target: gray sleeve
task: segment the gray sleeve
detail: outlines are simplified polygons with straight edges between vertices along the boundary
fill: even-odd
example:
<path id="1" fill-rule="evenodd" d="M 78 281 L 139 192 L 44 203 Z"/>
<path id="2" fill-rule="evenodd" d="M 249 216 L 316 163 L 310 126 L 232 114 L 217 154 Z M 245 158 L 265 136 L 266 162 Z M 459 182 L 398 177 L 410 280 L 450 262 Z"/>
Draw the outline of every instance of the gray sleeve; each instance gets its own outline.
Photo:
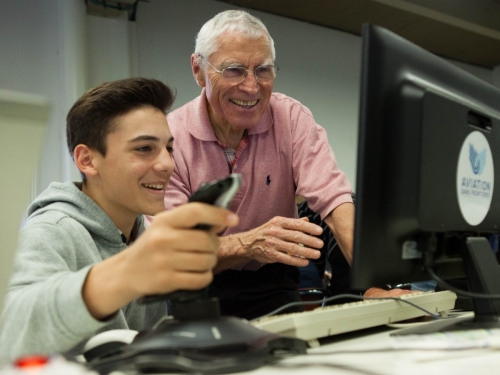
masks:
<path id="1" fill-rule="evenodd" d="M 88 337 L 94 332 L 108 323 L 95 320 L 88 312 L 81 293 L 83 284 L 92 265 L 100 261 L 97 250 L 93 242 L 89 243 L 89 235 L 70 222 L 65 227 L 57 224 L 37 223 L 28 226 L 21 231 L 19 245 L 9 291 L 6 297 L 1 323 L 2 327 L 0 335 L 0 356 L 4 360 L 11 360 L 22 355 L 38 353 L 45 354 L 67 351 Z"/>

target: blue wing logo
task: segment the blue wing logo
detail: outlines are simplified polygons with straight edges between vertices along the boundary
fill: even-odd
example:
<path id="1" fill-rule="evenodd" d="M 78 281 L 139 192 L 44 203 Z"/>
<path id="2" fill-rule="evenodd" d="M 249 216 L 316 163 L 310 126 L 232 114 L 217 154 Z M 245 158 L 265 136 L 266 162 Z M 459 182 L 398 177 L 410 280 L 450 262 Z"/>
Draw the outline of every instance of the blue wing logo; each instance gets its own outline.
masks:
<path id="1" fill-rule="evenodd" d="M 469 157 L 473 171 L 475 175 L 481 175 L 484 169 L 486 162 L 486 149 L 484 149 L 479 153 L 474 147 L 472 143 L 470 143 L 470 153 Z"/>

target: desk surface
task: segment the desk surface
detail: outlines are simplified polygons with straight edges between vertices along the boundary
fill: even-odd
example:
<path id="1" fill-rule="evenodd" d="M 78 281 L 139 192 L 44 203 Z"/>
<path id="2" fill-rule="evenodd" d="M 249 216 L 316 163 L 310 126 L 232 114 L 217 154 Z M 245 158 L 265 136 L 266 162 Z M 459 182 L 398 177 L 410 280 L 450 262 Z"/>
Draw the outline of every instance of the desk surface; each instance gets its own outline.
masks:
<path id="1" fill-rule="evenodd" d="M 307 355 L 299 355 L 285 359 L 276 364 L 263 367 L 252 371 L 244 372 L 237 374 L 264 375 L 274 375 L 278 374 L 289 375 L 301 374 L 314 375 L 370 375 L 453 375 L 488 374 L 498 373 L 500 365 L 500 338 L 495 330 L 495 335 L 489 336 L 494 344 L 491 348 L 444 350 L 394 349 L 390 334 L 399 330 L 385 326 L 379 326 L 372 328 L 337 335 L 322 339 L 320 346 L 309 349 Z"/>
<path id="2" fill-rule="evenodd" d="M 500 364 L 500 350 L 488 349 L 436 350 L 395 350 L 391 349 L 390 334 L 395 330 L 387 327 L 374 328 L 331 337 L 324 341 L 320 347 L 311 349 L 308 355 L 295 357 L 287 359 L 274 366 L 268 366 L 242 374 L 262 375 L 269 374 L 301 374 L 316 375 L 325 374 L 351 375 L 355 374 L 378 375 L 415 375 L 419 374 L 432 375 L 456 375 L 487 374 L 498 372 Z"/>

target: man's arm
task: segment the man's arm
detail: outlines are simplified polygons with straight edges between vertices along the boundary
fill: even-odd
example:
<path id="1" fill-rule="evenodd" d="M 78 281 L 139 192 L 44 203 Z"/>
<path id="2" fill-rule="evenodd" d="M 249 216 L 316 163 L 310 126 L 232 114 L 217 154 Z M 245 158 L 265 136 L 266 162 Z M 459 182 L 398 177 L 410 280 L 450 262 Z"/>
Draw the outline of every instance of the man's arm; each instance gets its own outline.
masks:
<path id="1" fill-rule="evenodd" d="M 345 203 L 336 207 L 324 220 L 332 231 L 344 256 L 349 264 L 352 265 L 353 253 L 354 220 L 354 213 L 355 215 L 354 205 L 350 203 Z M 407 294 L 413 293 L 412 291 L 399 289 L 393 289 L 389 291 L 377 287 L 373 287 L 364 292 L 364 297 L 396 297 Z"/>
<path id="2" fill-rule="evenodd" d="M 352 265 L 353 251 L 354 221 L 355 210 L 353 203 L 345 203 L 338 206 L 327 215 L 324 220 L 332 232 L 341 250 L 349 265 Z"/>
<path id="3" fill-rule="evenodd" d="M 244 261 L 255 260 L 263 264 L 279 262 L 285 264 L 295 266 L 305 266 L 309 263 L 308 259 L 316 259 L 320 257 L 320 253 L 317 249 L 322 248 L 324 242 L 313 236 L 322 234 L 322 228 L 303 219 L 296 219 L 280 217 L 275 217 L 266 223 L 250 231 L 230 235 L 220 238 L 221 244 L 218 253 L 218 261 L 213 273 L 217 273 L 230 268 Z"/>

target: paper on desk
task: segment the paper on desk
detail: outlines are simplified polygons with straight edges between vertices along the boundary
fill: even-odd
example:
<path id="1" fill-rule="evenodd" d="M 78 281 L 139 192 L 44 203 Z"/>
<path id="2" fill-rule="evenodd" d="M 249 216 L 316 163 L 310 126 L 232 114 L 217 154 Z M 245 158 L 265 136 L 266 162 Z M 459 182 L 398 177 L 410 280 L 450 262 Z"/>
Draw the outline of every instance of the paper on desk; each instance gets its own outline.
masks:
<path id="1" fill-rule="evenodd" d="M 445 349 L 449 350 L 479 348 L 500 348 L 500 329 L 475 329 L 473 330 L 463 330 L 444 332 L 440 332 L 425 334 L 419 334 L 395 336 L 390 336 L 390 342 L 393 349 Z"/>

